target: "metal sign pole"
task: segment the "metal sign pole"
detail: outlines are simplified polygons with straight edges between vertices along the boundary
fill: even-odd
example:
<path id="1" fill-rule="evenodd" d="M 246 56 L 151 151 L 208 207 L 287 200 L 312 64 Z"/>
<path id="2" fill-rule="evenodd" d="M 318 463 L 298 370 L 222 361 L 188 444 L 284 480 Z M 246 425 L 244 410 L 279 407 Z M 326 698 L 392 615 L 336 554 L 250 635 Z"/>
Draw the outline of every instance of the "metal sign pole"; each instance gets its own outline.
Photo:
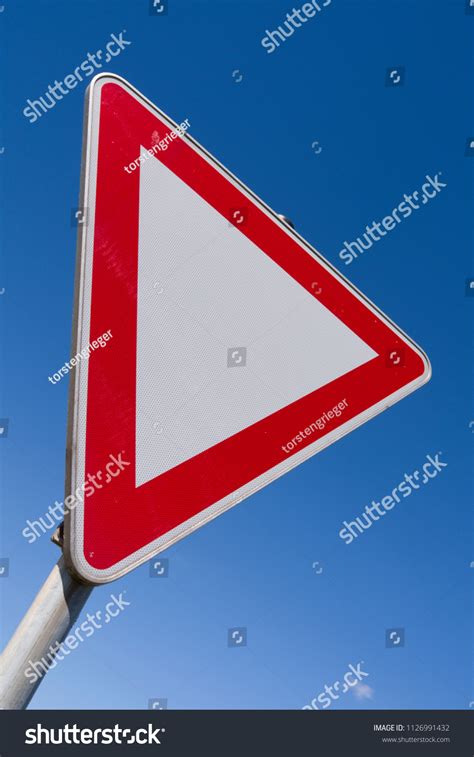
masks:
<path id="1" fill-rule="evenodd" d="M 58 562 L 49 575 L 2 654 L 0 658 L 0 709 L 25 709 L 48 669 L 46 663 L 53 661 L 60 644 L 79 615 L 93 588 L 76 582 L 66 569 L 62 555 Z M 27 675 L 28 670 L 33 671 Z"/>

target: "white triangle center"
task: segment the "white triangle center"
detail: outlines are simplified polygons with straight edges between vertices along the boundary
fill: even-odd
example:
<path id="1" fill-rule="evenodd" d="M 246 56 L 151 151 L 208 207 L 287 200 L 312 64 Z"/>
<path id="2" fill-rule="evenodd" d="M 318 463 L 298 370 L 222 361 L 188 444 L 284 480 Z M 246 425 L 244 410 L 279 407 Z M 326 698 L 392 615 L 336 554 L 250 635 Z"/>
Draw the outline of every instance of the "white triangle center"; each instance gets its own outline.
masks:
<path id="1" fill-rule="evenodd" d="M 140 166 L 137 355 L 136 483 L 137 487 L 376 357 L 374 351 L 236 228 L 157 159 L 150 156 Z"/>

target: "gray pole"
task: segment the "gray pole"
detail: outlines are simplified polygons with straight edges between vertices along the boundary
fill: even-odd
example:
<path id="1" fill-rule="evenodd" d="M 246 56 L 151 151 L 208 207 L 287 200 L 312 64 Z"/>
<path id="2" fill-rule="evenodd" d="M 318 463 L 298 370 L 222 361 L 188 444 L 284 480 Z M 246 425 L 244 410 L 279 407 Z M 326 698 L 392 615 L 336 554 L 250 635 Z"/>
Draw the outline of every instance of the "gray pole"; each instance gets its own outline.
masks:
<path id="1" fill-rule="evenodd" d="M 0 709 L 25 709 L 40 683 L 46 671 L 42 672 L 38 665 L 39 676 L 37 681 L 33 682 L 26 677 L 25 672 L 32 662 L 41 661 L 42 656 L 48 661 L 47 655 L 51 653 L 50 647 L 63 641 L 69 630 L 79 615 L 93 588 L 79 583 L 72 578 L 65 566 L 62 555 L 39 591 L 26 614 L 0 657 Z"/>

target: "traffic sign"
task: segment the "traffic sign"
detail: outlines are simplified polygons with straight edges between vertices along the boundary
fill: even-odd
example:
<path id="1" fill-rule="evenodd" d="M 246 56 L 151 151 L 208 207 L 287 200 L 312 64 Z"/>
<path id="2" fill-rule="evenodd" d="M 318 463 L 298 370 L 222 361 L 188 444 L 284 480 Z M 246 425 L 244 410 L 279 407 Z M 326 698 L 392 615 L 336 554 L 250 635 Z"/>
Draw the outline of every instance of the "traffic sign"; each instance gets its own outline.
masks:
<path id="1" fill-rule="evenodd" d="M 68 567 L 81 582 L 102 583 L 121 576 L 333 442 L 422 385 L 430 376 L 430 365 L 423 352 L 316 251 L 188 134 L 189 119 L 177 125 L 120 77 L 104 74 L 95 77 L 88 89 L 80 209 L 78 252 L 68 440 L 65 551 Z"/>

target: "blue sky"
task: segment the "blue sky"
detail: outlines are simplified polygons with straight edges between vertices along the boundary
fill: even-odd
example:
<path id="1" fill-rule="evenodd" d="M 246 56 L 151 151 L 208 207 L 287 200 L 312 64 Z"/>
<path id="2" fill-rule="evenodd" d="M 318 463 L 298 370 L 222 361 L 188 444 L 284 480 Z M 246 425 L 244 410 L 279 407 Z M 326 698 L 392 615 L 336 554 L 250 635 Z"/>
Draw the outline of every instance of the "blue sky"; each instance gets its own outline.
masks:
<path id="1" fill-rule="evenodd" d="M 472 62 L 474 18 L 460 1 L 367 2 L 335 0 L 270 55 L 259 43 L 267 30 L 281 25 L 291 7 L 280 0 L 169 0 L 167 15 L 153 18 L 145 0 L 17 2 L 0 13 L 0 30 L 10 64 L 1 86 L 6 106 L 0 129 L 3 214 L 0 313 L 4 343 L 0 416 L 10 420 L 8 437 L 0 440 L 3 476 L 1 556 L 10 559 L 10 575 L 2 580 L 2 637 L 6 641 L 60 553 L 45 536 L 30 546 L 21 534 L 27 518 L 36 518 L 63 494 L 68 379 L 54 386 L 46 379 L 69 357 L 76 236 L 69 217 L 78 197 L 85 81 L 33 125 L 21 114 L 28 98 L 36 99 L 120 31 L 133 43 L 107 66 L 127 79 L 176 121 L 191 120 L 191 134 L 273 208 L 293 219 L 298 231 L 427 351 L 434 373 L 427 386 L 167 551 L 169 576 L 150 579 L 147 564 L 114 584 L 95 589 L 86 608 L 93 613 L 123 590 L 131 604 L 112 623 L 98 631 L 48 674 L 30 705 L 35 708 L 147 708 L 149 699 L 166 698 L 170 708 L 301 708 L 360 661 L 369 675 L 359 698 L 352 690 L 330 705 L 335 708 L 466 708 L 473 701 L 472 548 L 472 311 L 474 299 L 465 295 L 465 279 L 474 277 L 472 217 L 473 161 L 465 153 L 467 139 L 474 136 Z M 431 455 L 441 452 L 447 467 L 348 546 L 337 536 L 344 520 L 354 520 L 373 499 L 379 500 Z M 337 256 L 344 241 L 356 239 L 372 221 L 382 219 L 409 193 L 440 171 L 446 188 L 349 266 Z M 247 647 L 227 648 L 228 628 L 247 627 Z M 405 628 L 405 646 L 385 648 L 386 629 Z M 387 69 L 404 66 L 404 86 L 385 87 Z"/>

